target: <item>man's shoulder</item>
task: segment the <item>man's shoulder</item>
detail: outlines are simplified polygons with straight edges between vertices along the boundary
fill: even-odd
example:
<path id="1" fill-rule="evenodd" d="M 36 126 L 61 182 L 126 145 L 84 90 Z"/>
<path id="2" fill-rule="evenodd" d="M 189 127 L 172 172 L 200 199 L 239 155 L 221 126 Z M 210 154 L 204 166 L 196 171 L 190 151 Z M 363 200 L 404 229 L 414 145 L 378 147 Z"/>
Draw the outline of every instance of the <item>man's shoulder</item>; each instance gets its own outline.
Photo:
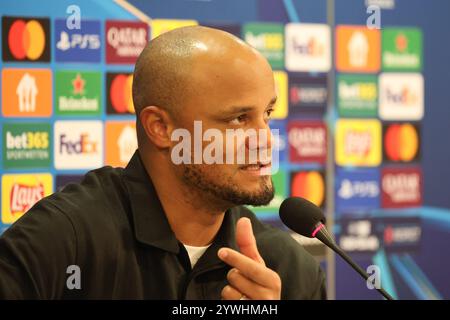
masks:
<path id="1" fill-rule="evenodd" d="M 69 183 L 56 192 L 40 201 L 48 205 L 55 207 L 71 218 L 80 218 L 84 215 L 94 215 L 103 211 L 108 208 L 118 207 L 125 197 L 125 189 L 122 180 L 123 168 L 113 168 L 109 166 L 107 166 L 87 172 L 79 183 Z"/>

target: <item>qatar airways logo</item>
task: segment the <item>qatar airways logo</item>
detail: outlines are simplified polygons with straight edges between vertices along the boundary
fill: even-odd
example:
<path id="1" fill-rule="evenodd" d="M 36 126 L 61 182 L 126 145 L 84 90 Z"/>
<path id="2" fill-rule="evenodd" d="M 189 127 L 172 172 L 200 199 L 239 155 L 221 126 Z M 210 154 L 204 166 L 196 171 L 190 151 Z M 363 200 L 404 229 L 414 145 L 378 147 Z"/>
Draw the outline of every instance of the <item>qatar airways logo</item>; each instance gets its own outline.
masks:
<path id="1" fill-rule="evenodd" d="M 326 128 L 325 124 L 321 122 L 299 121 L 293 121 L 288 124 L 288 140 L 290 148 L 290 160 L 293 162 L 313 162 L 326 163 L 326 151 L 327 145 Z"/>
<path id="2" fill-rule="evenodd" d="M 382 203 L 383 207 L 388 208 L 414 207 L 422 205 L 422 174 L 420 168 L 410 167 L 412 168 L 384 168 L 382 176 L 382 185 L 383 199 Z"/>
<path id="3" fill-rule="evenodd" d="M 173 131 L 171 136 L 171 140 L 178 143 L 171 150 L 171 158 L 173 163 L 177 165 L 182 164 L 233 164 L 244 165 L 256 170 L 262 175 L 270 175 L 278 172 L 279 162 L 279 148 L 272 148 L 272 143 L 279 141 L 279 129 L 274 129 L 270 130 L 262 129 L 257 130 L 253 129 L 226 129 L 225 132 L 215 128 L 209 128 L 203 132 L 202 121 L 194 121 L 193 137 L 189 130 L 183 128 L 179 128 Z"/>

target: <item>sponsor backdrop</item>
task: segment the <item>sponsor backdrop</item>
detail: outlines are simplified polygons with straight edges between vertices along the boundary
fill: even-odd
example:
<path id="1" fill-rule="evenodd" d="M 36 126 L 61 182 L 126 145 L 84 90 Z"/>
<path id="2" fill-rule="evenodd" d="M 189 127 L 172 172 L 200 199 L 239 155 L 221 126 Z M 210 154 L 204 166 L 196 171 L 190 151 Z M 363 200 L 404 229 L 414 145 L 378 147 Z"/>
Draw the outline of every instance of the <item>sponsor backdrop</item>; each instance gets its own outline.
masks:
<path id="1" fill-rule="evenodd" d="M 425 119 L 434 117 L 432 108 L 442 108 L 445 101 L 426 99 L 427 94 L 434 95 L 439 88 L 431 89 L 432 74 L 427 72 L 426 45 L 436 46 L 438 27 L 417 16 L 423 12 L 434 13 L 442 9 L 422 1 L 383 1 L 393 6 L 382 10 L 382 29 L 370 29 L 365 26 L 367 16 L 364 1 L 334 1 L 334 9 L 325 1 L 277 1 L 273 0 L 189 2 L 173 0 L 165 2 L 133 0 L 128 2 L 152 19 L 144 22 L 116 3 L 107 1 L 75 1 L 80 10 L 80 26 L 68 18 L 70 1 L 49 1 L 45 7 L 30 0 L 24 5 L 6 4 L 0 9 L 2 53 L 1 70 L 1 216 L 0 233 L 22 216 L 35 202 L 70 183 L 80 181 L 84 172 L 105 165 L 124 167 L 137 147 L 131 91 L 133 64 L 149 39 L 180 26 L 201 24 L 219 28 L 237 35 L 260 51 L 274 68 L 278 99 L 272 127 L 281 133 L 274 145 L 280 156 L 280 168 L 273 178 L 277 196 L 266 208 L 253 208 L 261 219 L 283 229 L 276 212 L 283 199 L 289 196 L 305 197 L 326 211 L 339 244 L 365 267 L 373 263 L 381 267 L 381 283 L 395 298 L 430 299 L 450 298 L 450 278 L 441 271 L 450 266 L 450 259 L 441 243 L 449 240 L 450 212 L 430 206 L 450 207 L 446 196 L 423 196 L 439 191 L 440 182 L 430 167 L 438 165 L 426 160 L 426 145 L 436 145 L 437 141 L 430 141 L 430 122 Z M 367 289 L 364 282 L 339 259 L 334 259 L 318 242 L 293 235 L 320 260 L 327 271 L 330 297 L 380 299 L 376 293 Z M 450 180 L 450 173 L 445 168 L 440 180 Z"/>

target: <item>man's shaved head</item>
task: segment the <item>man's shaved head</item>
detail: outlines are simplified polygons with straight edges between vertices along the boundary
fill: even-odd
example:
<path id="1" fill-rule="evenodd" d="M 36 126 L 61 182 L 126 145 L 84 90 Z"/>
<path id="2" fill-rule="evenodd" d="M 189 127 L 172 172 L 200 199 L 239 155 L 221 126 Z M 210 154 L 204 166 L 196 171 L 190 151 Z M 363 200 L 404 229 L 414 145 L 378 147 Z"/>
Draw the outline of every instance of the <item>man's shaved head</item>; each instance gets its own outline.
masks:
<path id="1" fill-rule="evenodd" d="M 228 129 L 248 129 L 269 131 L 268 123 L 276 98 L 273 72 L 267 60 L 256 50 L 238 38 L 226 32 L 202 26 L 193 26 L 176 29 L 163 34 L 149 42 L 141 54 L 135 66 L 133 85 L 133 99 L 137 117 L 137 127 L 139 152 L 149 171 L 156 175 L 162 175 L 166 184 L 172 178 L 187 192 L 196 194 L 213 206 L 228 207 L 232 204 L 249 204 L 258 205 L 267 203 L 274 196 L 270 176 L 255 174 L 251 167 L 240 164 L 198 163 L 175 163 L 171 157 L 179 142 L 172 140 L 174 133 L 179 134 L 182 130 L 190 132 L 189 145 L 193 145 L 196 131 L 193 124 L 201 122 L 203 133 L 211 129 L 224 135 Z M 224 139 L 221 143 L 223 150 L 217 152 L 221 157 L 224 149 L 236 156 L 237 146 L 230 148 Z M 182 152 L 190 157 L 194 155 L 194 150 L 190 149 Z M 246 152 L 257 147 L 247 145 Z M 202 148 L 206 147 L 208 141 L 202 141 Z M 270 149 L 270 143 L 265 148 Z"/>
<path id="2" fill-rule="evenodd" d="M 226 32 L 216 29 L 200 26 L 189 26 L 166 32 L 150 41 L 139 57 L 135 66 L 132 92 L 134 105 L 139 125 L 139 113 L 147 106 L 156 106 L 165 110 L 174 118 L 193 94 L 203 94 L 202 89 L 195 85 L 194 70 L 198 70 L 205 64 L 214 63 L 229 64 L 230 53 L 237 52 L 241 56 L 246 55 L 248 60 L 256 59 L 266 61 L 257 51 L 238 38 Z M 235 58 L 234 53 L 231 57 Z"/>

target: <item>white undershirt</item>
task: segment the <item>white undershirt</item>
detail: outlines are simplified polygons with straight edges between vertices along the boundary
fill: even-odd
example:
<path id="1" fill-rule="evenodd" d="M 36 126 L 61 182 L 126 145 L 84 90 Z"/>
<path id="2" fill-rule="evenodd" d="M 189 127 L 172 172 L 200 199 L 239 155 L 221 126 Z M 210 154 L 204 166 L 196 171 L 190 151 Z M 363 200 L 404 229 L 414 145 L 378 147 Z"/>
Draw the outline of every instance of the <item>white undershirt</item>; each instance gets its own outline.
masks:
<path id="1" fill-rule="evenodd" d="M 192 246 L 184 245 L 189 256 L 190 261 L 191 263 L 191 267 L 193 268 L 200 258 L 203 255 L 210 245 L 198 247 L 196 246 Z"/>

